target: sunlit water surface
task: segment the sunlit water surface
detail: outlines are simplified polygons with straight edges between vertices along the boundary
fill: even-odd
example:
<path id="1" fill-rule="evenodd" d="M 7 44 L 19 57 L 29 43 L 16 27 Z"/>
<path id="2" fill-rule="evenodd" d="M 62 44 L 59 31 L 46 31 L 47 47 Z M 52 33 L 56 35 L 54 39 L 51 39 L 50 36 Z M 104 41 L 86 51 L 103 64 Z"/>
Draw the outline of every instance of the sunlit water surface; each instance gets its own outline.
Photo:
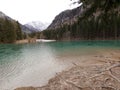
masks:
<path id="1" fill-rule="evenodd" d="M 13 44 L 1 44 L 0 47 L 0 90 L 12 90 L 17 87 L 26 86 L 41 86 L 47 83 L 50 78 L 54 77 L 56 73 L 68 68 L 69 67 L 71 66 L 73 62 L 79 61 L 83 59 L 81 57 L 89 55 L 92 55 L 101 52 L 102 50 L 115 49 L 120 49 L 120 41 L 74 41 L 71 42 L 50 42 L 44 43 L 26 44 L 17 44 L 19 45 Z"/>

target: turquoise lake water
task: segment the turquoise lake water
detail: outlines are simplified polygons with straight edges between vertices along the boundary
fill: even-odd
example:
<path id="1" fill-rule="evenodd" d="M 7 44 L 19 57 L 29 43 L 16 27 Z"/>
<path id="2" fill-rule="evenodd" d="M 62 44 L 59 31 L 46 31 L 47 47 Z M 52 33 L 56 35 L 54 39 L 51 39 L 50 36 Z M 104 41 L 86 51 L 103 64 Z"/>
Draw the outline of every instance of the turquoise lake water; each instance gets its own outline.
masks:
<path id="1" fill-rule="evenodd" d="M 0 47 L 0 90 L 12 90 L 17 87 L 26 86 L 38 86 L 46 84 L 48 80 L 56 74 L 56 72 L 59 72 L 65 69 L 71 65 L 71 63 L 75 61 L 76 60 L 81 60 L 80 57 L 82 56 L 94 54 L 101 52 L 103 50 L 115 49 L 119 50 L 120 48 L 120 41 L 70 41 L 66 42 L 50 42 L 44 43 L 26 44 L 1 44 Z"/>

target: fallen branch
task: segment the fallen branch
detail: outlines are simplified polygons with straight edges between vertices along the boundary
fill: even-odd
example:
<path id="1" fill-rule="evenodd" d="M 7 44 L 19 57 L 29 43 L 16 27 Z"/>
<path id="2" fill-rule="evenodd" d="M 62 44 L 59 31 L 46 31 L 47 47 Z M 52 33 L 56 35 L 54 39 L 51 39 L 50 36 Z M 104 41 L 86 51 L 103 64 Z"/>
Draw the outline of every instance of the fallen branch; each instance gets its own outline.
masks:
<path id="1" fill-rule="evenodd" d="M 116 67 L 120 67 L 120 63 L 116 64 L 115 64 L 100 72 L 102 73 L 98 74 L 97 74 L 89 78 L 90 79 L 97 77 L 104 74 L 105 71 L 109 71 L 109 75 L 115 79 L 120 83 L 120 80 L 112 74 L 112 73 L 111 69 Z"/>
<path id="2" fill-rule="evenodd" d="M 109 70 L 109 74 L 112 78 L 116 79 L 120 84 L 120 81 L 117 77 L 113 75 L 111 70 Z"/>
<path id="3" fill-rule="evenodd" d="M 56 73 L 59 78 L 67 84 L 69 84 L 81 90 L 82 88 L 79 86 L 78 86 L 75 84 L 69 81 L 65 80 L 59 75 Z"/>

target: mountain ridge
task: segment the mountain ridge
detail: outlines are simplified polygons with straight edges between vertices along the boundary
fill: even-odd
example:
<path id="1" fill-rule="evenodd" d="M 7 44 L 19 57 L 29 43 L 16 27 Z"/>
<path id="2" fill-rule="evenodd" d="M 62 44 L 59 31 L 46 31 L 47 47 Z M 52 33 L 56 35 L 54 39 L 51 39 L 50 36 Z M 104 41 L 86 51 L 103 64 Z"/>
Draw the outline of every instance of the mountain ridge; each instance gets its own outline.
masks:
<path id="1" fill-rule="evenodd" d="M 31 29 L 20 23 L 19 23 L 22 30 L 22 32 L 27 33 L 31 33 L 35 31 Z M 5 19 L 7 18 L 8 20 L 13 22 L 16 21 L 18 21 L 10 17 L 1 11 L 0 12 L 0 18 Z"/>
<path id="2" fill-rule="evenodd" d="M 82 9 L 79 5 L 79 7 L 69 10 L 70 9 L 63 11 L 56 16 L 52 22 L 48 27 L 47 29 L 55 29 L 60 27 L 64 25 L 64 24 L 68 24 L 69 25 L 77 21 L 78 17 L 81 15 Z"/>
<path id="3" fill-rule="evenodd" d="M 42 31 L 46 29 L 48 27 L 49 23 L 43 23 L 40 21 L 31 21 L 33 22 L 29 22 L 26 24 L 24 25 L 30 29 L 32 29 L 37 32 Z"/>
<path id="4" fill-rule="evenodd" d="M 72 10 L 69 10 L 61 12 L 59 15 L 57 15 L 51 24 L 47 29 L 47 30 L 43 32 L 43 36 L 48 39 L 66 40 L 116 40 L 120 39 L 120 1 L 116 0 L 98 0 L 100 1 L 94 0 L 91 1 L 85 0 L 85 3 L 84 1 L 80 1 L 82 2 L 82 5 L 79 7 Z"/>

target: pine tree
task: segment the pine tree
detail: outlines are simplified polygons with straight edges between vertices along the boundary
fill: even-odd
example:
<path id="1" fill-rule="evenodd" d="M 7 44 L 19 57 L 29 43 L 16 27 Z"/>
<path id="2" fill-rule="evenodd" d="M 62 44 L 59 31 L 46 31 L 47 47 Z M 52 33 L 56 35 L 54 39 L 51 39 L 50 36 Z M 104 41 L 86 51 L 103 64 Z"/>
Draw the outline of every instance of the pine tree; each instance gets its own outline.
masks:
<path id="1" fill-rule="evenodd" d="M 17 38 L 15 39 L 20 40 L 24 39 L 23 38 L 23 36 L 20 25 L 18 21 L 16 21 L 16 34 Z"/>
<path id="2" fill-rule="evenodd" d="M 7 43 L 11 43 L 15 42 L 16 38 L 16 35 L 14 26 L 12 22 L 13 21 L 9 21 L 6 17 L 4 27 L 4 34 L 3 32 L 4 36 L 4 41 L 2 42 Z"/>

